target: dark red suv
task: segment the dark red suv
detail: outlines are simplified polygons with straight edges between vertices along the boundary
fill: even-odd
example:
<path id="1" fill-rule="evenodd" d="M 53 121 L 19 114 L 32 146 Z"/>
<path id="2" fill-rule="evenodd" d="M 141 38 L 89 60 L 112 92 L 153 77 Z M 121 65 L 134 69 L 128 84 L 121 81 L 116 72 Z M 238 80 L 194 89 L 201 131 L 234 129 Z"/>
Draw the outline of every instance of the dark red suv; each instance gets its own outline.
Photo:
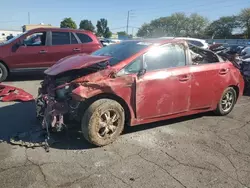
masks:
<path id="1" fill-rule="evenodd" d="M 51 66 L 59 60 L 67 56 L 74 55 L 80 53 L 84 53 L 89 54 L 101 48 L 102 45 L 95 35 L 91 31 L 69 29 L 55 28 L 40 28 L 36 29 L 30 30 L 17 37 L 15 37 L 5 42 L 0 44 L 0 82 L 5 80 L 11 72 L 21 72 L 43 70 Z"/>

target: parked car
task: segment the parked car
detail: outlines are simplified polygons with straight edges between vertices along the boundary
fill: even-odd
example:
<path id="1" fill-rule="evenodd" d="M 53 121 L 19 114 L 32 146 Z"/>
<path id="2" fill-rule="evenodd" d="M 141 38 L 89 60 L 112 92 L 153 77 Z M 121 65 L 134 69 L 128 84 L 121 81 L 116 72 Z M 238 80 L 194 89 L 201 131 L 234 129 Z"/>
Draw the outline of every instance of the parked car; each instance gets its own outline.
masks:
<path id="1" fill-rule="evenodd" d="M 56 64 L 45 71 L 46 76 L 39 89 L 39 94 L 36 100 L 37 118 L 41 120 L 42 127 L 47 130 L 52 129 L 57 131 L 62 129 L 65 123 L 64 118 L 70 119 L 74 119 L 80 122 L 84 137 L 90 142 L 96 145 L 101 146 L 106 145 L 114 141 L 122 132 L 125 126 L 131 126 L 179 117 L 203 112 L 212 111 L 219 115 L 226 115 L 230 113 L 239 97 L 243 94 L 244 82 L 239 69 L 234 66 L 230 61 L 225 61 L 219 56 L 210 50 L 206 50 L 190 44 L 182 40 L 172 40 L 160 39 L 158 40 L 142 40 L 126 41 L 105 47 L 94 52 L 90 55 L 76 55 L 62 59 Z"/>
<path id="2" fill-rule="evenodd" d="M 250 56 L 250 46 L 248 46 L 244 48 L 241 52 L 241 56 Z"/>
<path id="3" fill-rule="evenodd" d="M 53 28 L 38 28 L 23 33 L 23 34 L 13 38 L 0 44 L 0 82 L 5 80 L 10 73 L 17 72 L 44 70 L 56 63 L 60 59 L 64 57 L 81 53 L 85 53 L 89 54 L 101 48 L 102 45 L 94 34 L 88 31 L 80 30 L 69 29 Z"/>
<path id="4" fill-rule="evenodd" d="M 201 48 L 207 49 L 209 48 L 209 44 L 205 41 L 207 40 L 197 39 L 197 38 L 181 37 L 162 37 L 162 39 L 172 39 L 170 38 L 175 39 L 180 39 L 185 40 L 189 43 L 197 46 Z"/>
<path id="5" fill-rule="evenodd" d="M 112 44 L 115 44 L 120 43 L 120 40 L 112 39 L 105 39 L 107 38 L 103 39 L 100 40 L 103 46 L 108 46 Z"/>

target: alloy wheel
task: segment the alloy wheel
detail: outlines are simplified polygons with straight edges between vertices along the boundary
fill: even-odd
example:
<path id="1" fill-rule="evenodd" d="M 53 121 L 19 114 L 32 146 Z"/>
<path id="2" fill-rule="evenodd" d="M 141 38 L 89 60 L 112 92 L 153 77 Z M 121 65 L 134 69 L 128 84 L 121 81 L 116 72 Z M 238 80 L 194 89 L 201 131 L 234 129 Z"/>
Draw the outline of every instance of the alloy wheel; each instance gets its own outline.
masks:
<path id="1" fill-rule="evenodd" d="M 105 138 L 111 137 L 116 131 L 119 124 L 119 113 L 114 110 L 106 110 L 100 117 L 99 122 L 98 133 L 100 137 Z"/>
<path id="2" fill-rule="evenodd" d="M 225 93 L 221 101 L 221 107 L 224 112 L 226 112 L 230 111 L 233 106 L 235 101 L 234 95 L 231 91 L 227 91 L 229 92 Z"/>

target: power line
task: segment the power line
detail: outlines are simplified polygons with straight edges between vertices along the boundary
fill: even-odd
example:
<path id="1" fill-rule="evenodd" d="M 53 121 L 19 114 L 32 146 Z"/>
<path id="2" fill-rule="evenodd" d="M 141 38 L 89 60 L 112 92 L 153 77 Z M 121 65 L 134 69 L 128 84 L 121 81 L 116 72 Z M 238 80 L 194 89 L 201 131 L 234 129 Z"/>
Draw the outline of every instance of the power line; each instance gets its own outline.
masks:
<path id="1" fill-rule="evenodd" d="M 167 8 L 173 7 L 175 5 L 171 6 L 170 6 L 158 8 L 149 9 L 145 10 L 138 10 L 139 14 L 142 11 L 142 12 L 144 11 L 148 12 L 146 13 L 144 14 L 148 14 L 149 11 L 150 13 L 155 12 L 157 12 L 161 11 L 162 8 L 166 9 Z M 227 0 L 219 0 L 221 1 L 217 1 L 216 4 L 212 4 L 218 6 L 218 4 L 226 3 L 226 4 L 224 7 L 224 4 L 222 8 L 225 7 L 226 5 L 226 8 L 229 1 Z M 168 11 L 171 10 L 171 11 L 180 12 L 186 12 L 186 8 L 184 7 L 181 9 L 168 9 Z M 206 7 L 211 6 L 211 2 L 210 4 L 206 3 L 207 4 L 201 4 L 194 7 L 195 8 Z M 240 2 L 236 2 L 236 3 L 232 5 L 232 6 L 240 4 L 238 3 Z M 187 5 L 191 5 L 189 4 L 184 4 Z M 246 1 L 249 2 L 249 0 Z M 191 9 L 193 8 L 188 8 Z M 149 10 L 154 10 L 152 11 Z M 235 2 L 234 0 L 233 2 Z M 182 5 L 184 5 L 183 3 Z"/>
<path id="2" fill-rule="evenodd" d="M 117 30 L 122 29 L 127 27 L 125 26 L 122 27 L 114 28 L 110 29 L 113 30 Z"/>
<path id="3" fill-rule="evenodd" d="M 148 12 L 150 10 L 158 10 L 162 8 L 166 8 L 166 7 L 161 6 L 161 7 L 150 8 L 146 9 L 136 9 L 136 11 L 141 12 L 147 11 Z M 183 3 L 179 3 L 181 4 L 173 4 L 167 5 L 167 8 L 170 8 L 168 7 L 173 7 L 181 5 L 183 5 Z M 185 1 L 185 3 L 192 2 L 196 1 L 194 0 L 190 0 L 192 1 Z"/>
<path id="4" fill-rule="evenodd" d="M 0 23 L 7 23 L 18 22 L 22 22 L 20 21 L 0 21 Z"/>
<path id="5" fill-rule="evenodd" d="M 195 11 L 189 12 L 185 12 L 188 13 L 195 13 L 193 12 L 199 13 L 203 13 L 209 11 L 214 10 L 214 7 L 210 7 L 210 8 L 203 9 Z M 232 7 L 236 5 L 238 5 L 238 3 L 236 3 L 232 4 L 223 6 L 223 9 L 227 7 Z"/>

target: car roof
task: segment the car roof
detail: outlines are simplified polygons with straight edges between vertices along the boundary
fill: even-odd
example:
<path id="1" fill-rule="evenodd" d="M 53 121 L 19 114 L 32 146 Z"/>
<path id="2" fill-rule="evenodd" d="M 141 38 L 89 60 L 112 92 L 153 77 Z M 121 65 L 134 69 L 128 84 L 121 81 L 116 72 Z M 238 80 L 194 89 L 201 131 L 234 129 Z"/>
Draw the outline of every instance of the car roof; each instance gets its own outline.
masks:
<path id="1" fill-rule="evenodd" d="M 207 41 L 203 39 L 194 38 L 186 37 L 160 37 L 163 39 L 172 39 L 170 38 L 175 39 L 191 40 L 198 41 L 203 43 Z"/>
<path id="2" fill-rule="evenodd" d="M 81 29 L 77 29 L 65 28 L 49 27 L 41 27 L 37 28 L 29 30 L 30 31 L 38 31 L 42 30 L 49 31 L 59 31 L 74 32 L 79 32 L 87 34 L 94 34 L 90 31 L 89 31 Z"/>

